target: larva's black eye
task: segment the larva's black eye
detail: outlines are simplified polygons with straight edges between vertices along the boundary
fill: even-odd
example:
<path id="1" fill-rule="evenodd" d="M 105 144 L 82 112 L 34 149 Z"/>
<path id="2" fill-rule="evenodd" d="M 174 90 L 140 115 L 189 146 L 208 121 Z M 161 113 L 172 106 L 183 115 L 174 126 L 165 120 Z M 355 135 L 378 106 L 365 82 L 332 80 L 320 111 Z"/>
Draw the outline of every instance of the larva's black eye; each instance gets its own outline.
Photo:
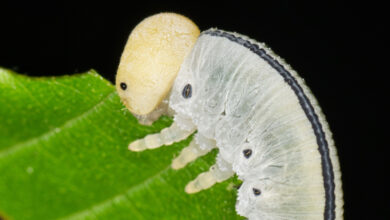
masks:
<path id="1" fill-rule="evenodd" d="M 192 95 L 192 88 L 190 84 L 186 84 L 188 85 L 185 85 L 184 90 L 183 88 L 182 94 L 184 98 L 190 98 Z"/>
<path id="2" fill-rule="evenodd" d="M 120 86 L 122 90 L 126 90 L 127 88 L 127 87 L 126 83 L 122 83 L 124 82 L 120 83 Z"/>
<path id="3" fill-rule="evenodd" d="M 250 149 L 245 149 L 244 151 L 243 149 L 243 154 L 245 158 L 249 158 L 251 156 L 252 152 L 252 150 Z"/>
<path id="4" fill-rule="evenodd" d="M 261 191 L 259 189 L 253 188 L 253 192 L 255 196 L 259 196 L 261 193 Z"/>

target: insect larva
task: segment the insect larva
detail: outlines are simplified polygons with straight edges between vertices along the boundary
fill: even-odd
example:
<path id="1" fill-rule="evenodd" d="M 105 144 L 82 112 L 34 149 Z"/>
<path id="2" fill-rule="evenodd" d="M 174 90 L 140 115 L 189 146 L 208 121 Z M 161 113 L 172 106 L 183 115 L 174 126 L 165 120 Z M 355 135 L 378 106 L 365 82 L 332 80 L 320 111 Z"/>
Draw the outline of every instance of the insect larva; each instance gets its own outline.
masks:
<path id="1" fill-rule="evenodd" d="M 185 187 L 186 193 L 195 193 L 208 188 L 231 177 L 236 173 L 243 183 L 239 189 L 236 207 L 238 214 L 253 219 L 323 219 L 330 220 L 343 218 L 343 204 L 339 165 L 335 147 L 326 121 L 314 97 L 303 81 L 291 67 L 264 45 L 242 35 L 215 29 L 210 29 L 199 34 L 198 28 L 189 20 L 183 16 L 171 13 L 162 13 L 148 18 L 141 22 L 131 34 L 122 56 L 117 76 L 117 89 L 122 101 L 128 108 L 143 123 L 150 123 L 163 114 L 174 115 L 174 123 L 168 128 L 163 129 L 160 133 L 149 135 L 130 144 L 129 149 L 135 151 L 155 148 L 185 139 L 197 130 L 195 137 L 188 147 L 183 149 L 179 156 L 172 161 L 172 168 L 178 169 L 215 148 L 219 149 L 216 165 L 212 166 L 209 171 L 202 173 Z"/>

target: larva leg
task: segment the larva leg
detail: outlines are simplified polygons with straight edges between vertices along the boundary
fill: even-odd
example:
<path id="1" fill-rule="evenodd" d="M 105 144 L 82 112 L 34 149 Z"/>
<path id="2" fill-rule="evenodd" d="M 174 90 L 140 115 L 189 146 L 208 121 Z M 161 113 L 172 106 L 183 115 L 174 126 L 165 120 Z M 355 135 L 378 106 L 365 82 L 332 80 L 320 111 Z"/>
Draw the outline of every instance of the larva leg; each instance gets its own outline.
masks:
<path id="1" fill-rule="evenodd" d="M 146 149 L 152 149 L 160 147 L 164 145 L 169 145 L 175 142 L 177 142 L 185 139 L 195 131 L 193 130 L 188 131 L 182 129 L 175 123 L 173 123 L 170 127 L 166 128 L 165 128 L 159 133 L 148 135 L 145 138 L 136 140 L 129 145 L 129 150 L 136 151 L 142 151 Z"/>
<path id="2" fill-rule="evenodd" d="M 178 157 L 177 157 L 172 161 L 172 165 L 171 165 L 173 169 L 178 169 L 182 168 L 190 162 L 191 162 L 198 158 L 206 154 L 212 150 L 214 148 L 212 147 L 202 149 L 196 142 L 194 138 L 189 145 L 189 146 L 183 149 Z"/>
<path id="3" fill-rule="evenodd" d="M 224 167 L 224 169 L 221 169 L 218 164 L 216 164 L 211 167 L 209 171 L 202 173 L 201 174 L 197 176 L 197 178 L 190 182 L 189 182 L 185 188 L 186 193 L 196 193 L 202 190 L 207 189 L 214 185 L 215 183 L 224 181 L 225 180 L 233 176 L 234 174 L 233 170 L 229 167 Z"/>

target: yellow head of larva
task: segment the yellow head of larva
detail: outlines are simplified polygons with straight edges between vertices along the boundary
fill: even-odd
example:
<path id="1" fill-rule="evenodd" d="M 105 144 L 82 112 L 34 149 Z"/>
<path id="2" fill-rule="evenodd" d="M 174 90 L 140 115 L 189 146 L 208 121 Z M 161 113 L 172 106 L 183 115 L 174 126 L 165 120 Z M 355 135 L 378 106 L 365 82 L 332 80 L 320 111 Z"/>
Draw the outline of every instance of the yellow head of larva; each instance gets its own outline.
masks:
<path id="1" fill-rule="evenodd" d="M 184 59 L 194 45 L 200 33 L 198 27 L 189 19 L 181 15 L 173 13 L 160 13 L 147 18 L 137 25 L 131 33 L 124 50 L 120 62 L 116 78 L 116 87 L 119 95 L 122 101 L 131 112 L 137 115 L 146 115 L 150 113 L 159 106 L 161 102 L 168 94 Z"/>

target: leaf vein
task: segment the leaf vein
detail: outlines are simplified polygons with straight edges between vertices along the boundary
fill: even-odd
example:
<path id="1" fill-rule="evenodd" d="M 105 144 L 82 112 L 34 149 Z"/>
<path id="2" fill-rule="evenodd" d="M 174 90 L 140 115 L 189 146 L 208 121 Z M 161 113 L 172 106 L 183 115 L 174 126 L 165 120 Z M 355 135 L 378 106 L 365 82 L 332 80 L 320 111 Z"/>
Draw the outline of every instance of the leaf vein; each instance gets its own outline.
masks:
<path id="1" fill-rule="evenodd" d="M 29 146 L 32 146 L 41 140 L 47 140 L 52 137 L 61 130 L 65 128 L 70 128 L 75 125 L 76 122 L 86 117 L 92 113 L 98 108 L 102 105 L 108 100 L 113 97 L 113 94 L 115 94 L 115 91 L 112 91 L 100 101 L 84 112 L 66 121 L 61 125 L 57 127 L 53 128 L 42 134 L 38 136 L 33 137 L 29 139 L 15 144 L 1 151 L 0 152 L 0 159 L 1 159 L 17 152 Z"/>
<path id="2" fill-rule="evenodd" d="M 169 165 L 163 169 L 156 174 L 152 176 L 133 186 L 132 186 L 123 193 L 114 196 L 97 204 L 73 214 L 67 216 L 60 219 L 74 220 L 79 219 L 84 219 L 89 216 L 91 215 L 95 215 L 103 212 L 107 209 L 115 205 L 116 204 L 129 200 L 128 196 L 147 187 L 149 185 L 154 181 L 158 179 L 164 174 L 170 170 L 170 165 Z M 135 206 L 134 209 L 136 209 Z"/>

